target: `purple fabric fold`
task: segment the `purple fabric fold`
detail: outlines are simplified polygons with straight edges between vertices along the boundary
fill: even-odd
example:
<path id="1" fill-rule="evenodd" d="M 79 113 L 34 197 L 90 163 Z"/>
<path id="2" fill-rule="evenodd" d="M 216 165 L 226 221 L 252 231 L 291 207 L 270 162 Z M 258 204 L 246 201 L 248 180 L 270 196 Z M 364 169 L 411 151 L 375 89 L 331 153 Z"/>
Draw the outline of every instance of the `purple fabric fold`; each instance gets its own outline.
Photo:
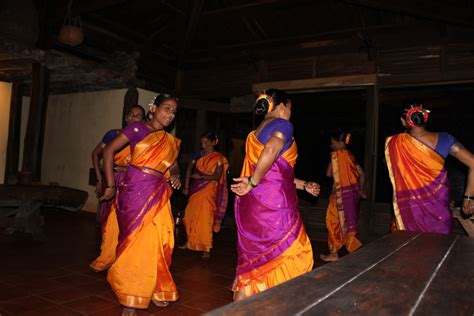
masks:
<path id="1" fill-rule="evenodd" d="M 213 226 L 220 226 L 223 219 L 224 218 L 227 207 L 228 201 L 228 194 L 227 183 L 220 183 L 218 184 L 217 193 L 217 200 L 216 205 L 217 209 L 214 218 Z"/>
<path id="2" fill-rule="evenodd" d="M 171 189 L 163 174 L 156 171 L 152 173 L 143 171 L 135 166 L 129 165 L 124 178 L 119 189 L 119 199 L 117 207 L 117 215 L 120 232 L 119 237 L 118 252 L 123 246 L 125 239 L 139 227 L 144 217 L 151 208 L 160 202 L 164 195 L 171 195 Z"/>
<path id="3" fill-rule="evenodd" d="M 298 202 L 294 180 L 294 174 L 293 169 L 284 158 L 280 156 L 257 186 L 249 193 L 241 197 L 235 197 L 235 215 L 239 238 L 238 243 L 238 262 L 237 273 L 241 275 L 261 266 L 280 255 L 295 242 L 302 226 L 302 222 L 297 207 Z"/>
<path id="4" fill-rule="evenodd" d="M 359 184 L 356 183 L 348 186 L 343 186 L 339 191 L 342 198 L 342 208 L 344 212 L 345 225 L 347 232 L 358 232 L 358 217 L 360 202 L 360 189 Z"/>
<path id="5" fill-rule="evenodd" d="M 442 170 L 438 177 L 429 185 L 419 189 L 396 192 L 398 207 L 406 230 L 411 231 L 433 232 L 447 234 L 451 233 L 452 229 L 452 217 L 449 208 L 449 188 L 447 174 L 446 170 Z"/>

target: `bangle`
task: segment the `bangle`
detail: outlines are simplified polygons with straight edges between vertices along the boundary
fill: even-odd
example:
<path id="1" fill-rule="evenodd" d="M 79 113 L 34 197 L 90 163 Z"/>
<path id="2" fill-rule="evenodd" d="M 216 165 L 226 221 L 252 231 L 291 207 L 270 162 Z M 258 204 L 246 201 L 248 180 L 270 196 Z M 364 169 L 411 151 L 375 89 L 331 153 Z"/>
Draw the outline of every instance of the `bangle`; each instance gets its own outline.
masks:
<path id="1" fill-rule="evenodd" d="M 116 188 L 116 186 L 114 185 L 107 185 L 106 188 Z"/>
<path id="2" fill-rule="evenodd" d="M 465 200 L 474 200 L 474 196 L 472 196 L 464 195 L 463 198 Z"/>
<path id="3" fill-rule="evenodd" d="M 249 185 L 253 188 L 255 188 L 257 185 L 253 183 L 251 178 L 253 177 L 249 177 L 247 183 Z"/>
<path id="4" fill-rule="evenodd" d="M 101 179 L 97 179 L 96 182 L 98 183 L 102 183 L 102 180 Z"/>
<path id="5" fill-rule="evenodd" d="M 304 181 L 303 188 L 304 189 L 306 189 L 307 181 Z"/>

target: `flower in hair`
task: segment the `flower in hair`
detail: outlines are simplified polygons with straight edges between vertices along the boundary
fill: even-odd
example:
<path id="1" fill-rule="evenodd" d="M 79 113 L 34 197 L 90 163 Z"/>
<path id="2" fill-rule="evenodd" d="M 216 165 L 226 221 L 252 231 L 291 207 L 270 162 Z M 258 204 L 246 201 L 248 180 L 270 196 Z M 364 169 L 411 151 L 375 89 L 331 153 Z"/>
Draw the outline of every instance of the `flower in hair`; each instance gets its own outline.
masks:
<path id="1" fill-rule="evenodd" d="M 411 117 L 413 114 L 418 112 L 423 114 L 424 122 L 426 123 L 428 120 L 430 111 L 428 109 L 424 109 L 422 105 L 418 105 L 414 106 L 415 105 L 410 105 L 410 108 L 405 110 L 406 114 L 405 115 L 406 122 L 412 127 L 416 127 L 415 123 L 411 120 Z"/>
<path id="2" fill-rule="evenodd" d="M 268 112 L 271 112 L 273 110 L 274 106 L 273 99 L 264 92 L 260 94 L 256 101 L 256 103 L 263 99 L 267 101 L 269 106 L 268 107 Z"/>
<path id="3" fill-rule="evenodd" d="M 347 133 L 345 137 L 344 143 L 347 145 L 349 145 L 351 138 L 351 134 L 349 133 Z"/>

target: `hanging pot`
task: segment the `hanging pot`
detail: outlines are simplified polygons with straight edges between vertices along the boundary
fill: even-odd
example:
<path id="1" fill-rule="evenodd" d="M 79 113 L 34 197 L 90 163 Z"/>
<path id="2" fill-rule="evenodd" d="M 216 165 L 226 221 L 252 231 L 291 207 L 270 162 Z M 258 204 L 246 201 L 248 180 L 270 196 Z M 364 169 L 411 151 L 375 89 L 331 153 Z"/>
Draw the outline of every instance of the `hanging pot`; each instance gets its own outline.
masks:
<path id="1" fill-rule="evenodd" d="M 81 27 L 80 26 L 68 25 L 63 25 L 60 31 L 58 39 L 60 42 L 70 46 L 76 46 L 80 45 L 83 41 L 83 32 Z"/>

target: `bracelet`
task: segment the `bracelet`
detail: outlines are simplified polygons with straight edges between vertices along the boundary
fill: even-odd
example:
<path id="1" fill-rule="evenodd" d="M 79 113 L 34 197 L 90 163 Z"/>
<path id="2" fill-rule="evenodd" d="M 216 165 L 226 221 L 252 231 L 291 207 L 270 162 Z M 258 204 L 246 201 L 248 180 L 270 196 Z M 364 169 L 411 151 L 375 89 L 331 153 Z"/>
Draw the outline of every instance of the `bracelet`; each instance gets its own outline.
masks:
<path id="1" fill-rule="evenodd" d="M 303 188 L 304 189 L 306 189 L 307 181 L 304 181 Z"/>
<path id="2" fill-rule="evenodd" d="M 102 180 L 98 179 L 95 181 L 98 183 L 102 183 Z"/>
<path id="3" fill-rule="evenodd" d="M 472 196 L 464 195 L 463 198 L 465 200 L 474 200 L 474 196 Z"/>
<path id="4" fill-rule="evenodd" d="M 115 190 L 116 186 L 114 185 L 107 185 L 106 188 L 114 188 Z"/>
<path id="5" fill-rule="evenodd" d="M 255 188 L 257 185 L 253 183 L 251 177 L 249 177 L 247 183 L 249 185 L 253 188 Z"/>

